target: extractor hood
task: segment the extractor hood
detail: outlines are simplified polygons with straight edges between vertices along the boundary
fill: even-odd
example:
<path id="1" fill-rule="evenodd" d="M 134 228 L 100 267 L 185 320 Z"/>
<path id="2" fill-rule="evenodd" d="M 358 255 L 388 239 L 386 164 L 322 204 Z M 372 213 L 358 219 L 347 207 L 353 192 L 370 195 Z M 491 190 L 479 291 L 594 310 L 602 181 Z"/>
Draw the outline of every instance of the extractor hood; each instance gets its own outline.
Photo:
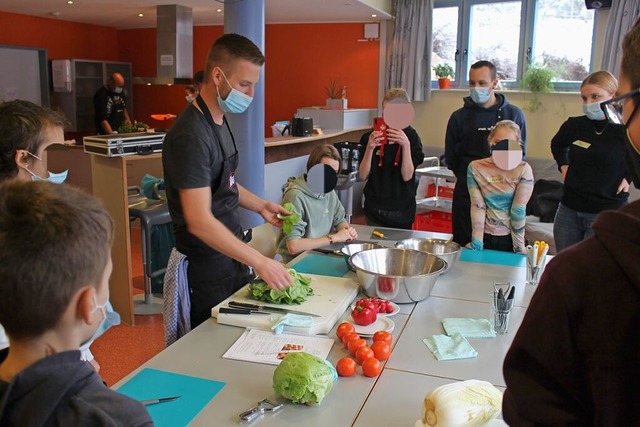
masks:
<path id="1" fill-rule="evenodd" d="M 133 77 L 132 82 L 136 84 L 190 84 L 193 74 L 193 17 L 191 8 L 179 5 L 156 5 L 157 23 L 156 30 L 157 34 L 156 71 L 156 77 Z"/>

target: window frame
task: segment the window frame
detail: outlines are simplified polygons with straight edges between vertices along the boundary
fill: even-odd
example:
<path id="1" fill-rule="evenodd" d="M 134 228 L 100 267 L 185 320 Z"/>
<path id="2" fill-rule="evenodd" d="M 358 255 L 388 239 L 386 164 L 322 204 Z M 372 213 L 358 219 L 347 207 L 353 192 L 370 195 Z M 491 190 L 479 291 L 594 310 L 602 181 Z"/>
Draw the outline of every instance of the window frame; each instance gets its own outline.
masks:
<path id="1" fill-rule="evenodd" d="M 518 51 L 517 77 L 515 81 L 501 81 L 502 87 L 513 90 L 519 90 L 527 69 L 531 65 L 533 52 L 535 51 L 534 40 L 534 35 L 537 0 L 434 0 L 434 8 L 458 7 L 458 38 L 456 42 L 455 65 L 456 80 L 451 82 L 451 88 L 468 88 L 468 70 L 472 64 L 469 63 L 468 52 L 470 41 L 471 7 L 480 4 L 512 2 L 519 2 L 521 6 L 520 37 Z M 595 51 L 599 14 L 594 12 L 594 17 L 592 33 L 591 55 L 588 73 L 593 72 L 594 68 Z M 581 81 L 564 81 L 562 82 L 554 82 L 554 92 L 569 91 L 578 91 Z M 432 88 L 438 88 L 437 80 L 432 80 Z"/>

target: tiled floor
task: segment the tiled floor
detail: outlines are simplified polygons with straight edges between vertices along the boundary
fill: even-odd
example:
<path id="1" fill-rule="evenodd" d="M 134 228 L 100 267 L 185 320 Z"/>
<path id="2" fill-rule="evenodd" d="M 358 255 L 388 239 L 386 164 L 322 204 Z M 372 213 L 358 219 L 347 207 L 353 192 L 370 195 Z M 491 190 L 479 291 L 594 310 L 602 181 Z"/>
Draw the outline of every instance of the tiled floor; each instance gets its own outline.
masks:
<path id="1" fill-rule="evenodd" d="M 135 315 L 135 327 L 123 325 L 115 326 L 110 329 L 91 346 L 91 350 L 101 367 L 100 373 L 107 385 L 111 386 L 164 349 L 164 338 L 162 314 L 143 316 Z M 139 228 L 132 228 L 132 267 L 134 279 L 134 290 L 141 293 L 143 288 L 140 237 Z M 364 217 L 353 217 L 353 224 L 364 224 Z"/>

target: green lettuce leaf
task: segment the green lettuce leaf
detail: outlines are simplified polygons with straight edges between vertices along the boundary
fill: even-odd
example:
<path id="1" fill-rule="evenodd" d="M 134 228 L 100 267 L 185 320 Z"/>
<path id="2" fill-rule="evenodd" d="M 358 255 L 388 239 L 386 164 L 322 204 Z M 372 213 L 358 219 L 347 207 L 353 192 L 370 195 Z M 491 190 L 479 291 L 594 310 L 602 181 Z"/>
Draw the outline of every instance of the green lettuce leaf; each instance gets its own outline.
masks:
<path id="1" fill-rule="evenodd" d="M 258 300 L 271 303 L 292 305 L 296 304 L 300 304 L 305 301 L 309 295 L 313 295 L 313 289 L 310 287 L 311 279 L 303 276 L 298 273 L 293 269 L 288 269 L 289 274 L 294 278 L 293 284 L 285 290 L 273 290 L 263 281 L 258 281 L 250 284 L 249 289 L 250 296 Z"/>

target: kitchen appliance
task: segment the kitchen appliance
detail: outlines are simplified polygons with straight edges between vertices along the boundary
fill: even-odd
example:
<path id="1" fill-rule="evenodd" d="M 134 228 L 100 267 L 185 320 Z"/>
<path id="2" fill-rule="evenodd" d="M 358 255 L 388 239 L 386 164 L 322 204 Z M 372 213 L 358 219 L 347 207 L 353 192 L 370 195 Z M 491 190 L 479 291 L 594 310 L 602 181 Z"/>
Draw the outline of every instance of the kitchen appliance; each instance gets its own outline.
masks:
<path id="1" fill-rule="evenodd" d="M 292 120 L 291 129 L 291 135 L 301 137 L 309 136 L 313 135 L 313 119 L 309 117 L 305 117 L 297 118 L 294 117 Z"/>
<path id="2" fill-rule="evenodd" d="M 141 132 L 139 133 L 117 134 L 88 136 L 83 138 L 85 152 L 91 154 L 95 154 L 108 157 L 117 157 L 133 155 L 146 155 L 161 152 L 165 135 L 165 133 L 149 133 Z"/>

